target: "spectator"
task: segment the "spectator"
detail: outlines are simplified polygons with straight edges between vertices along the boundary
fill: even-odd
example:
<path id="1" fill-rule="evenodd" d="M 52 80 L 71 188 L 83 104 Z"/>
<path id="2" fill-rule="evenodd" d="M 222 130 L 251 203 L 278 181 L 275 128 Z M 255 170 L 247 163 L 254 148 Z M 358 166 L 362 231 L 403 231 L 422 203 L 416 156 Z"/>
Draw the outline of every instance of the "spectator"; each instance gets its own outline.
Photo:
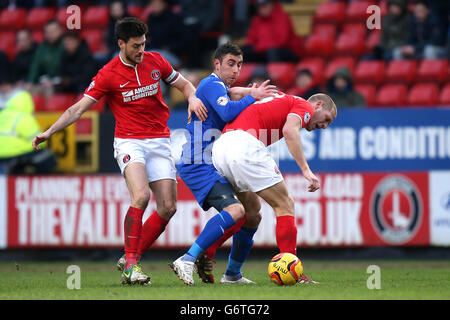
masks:
<path id="1" fill-rule="evenodd" d="M 394 50 L 393 54 L 395 59 L 411 58 L 418 59 L 435 59 L 443 56 L 445 43 L 445 33 L 438 17 L 432 14 L 425 2 L 419 1 L 414 6 L 413 16 L 410 20 L 409 25 L 409 32 L 406 44 Z"/>
<path id="2" fill-rule="evenodd" d="M 223 17 L 223 4 L 221 0 L 179 0 L 179 4 L 181 5 L 181 14 L 183 18 L 184 32 L 189 44 L 187 51 L 187 60 L 185 64 L 188 68 L 209 68 L 210 54 L 211 49 L 215 49 L 217 46 L 217 40 L 214 36 L 210 39 L 202 37 L 206 33 L 216 31 L 220 33 L 222 29 Z"/>
<path id="3" fill-rule="evenodd" d="M 84 92 L 90 83 L 97 70 L 97 66 L 95 61 L 89 50 L 88 46 L 84 40 L 80 39 L 79 35 L 75 31 L 71 31 L 64 35 L 63 40 L 64 49 L 61 60 L 60 75 L 61 81 L 57 88 L 58 91 L 66 92 L 79 93 Z"/>
<path id="4" fill-rule="evenodd" d="M 333 100 L 338 107 L 366 107 L 366 102 L 364 96 L 358 92 L 354 90 L 353 85 L 353 80 L 350 73 L 349 69 L 345 67 L 342 67 L 337 69 L 333 76 L 328 80 L 327 85 L 327 93 Z"/>
<path id="5" fill-rule="evenodd" d="M 403 45 L 407 39 L 408 31 L 409 33 L 408 27 L 410 16 L 407 0 L 388 0 L 388 14 L 383 18 L 382 23 L 381 36 L 379 45 L 374 48 L 374 58 L 378 60 L 383 59 L 387 61 L 391 60 L 393 56 L 393 50 Z"/>
<path id="6" fill-rule="evenodd" d="M 260 85 L 265 81 L 269 79 L 269 74 L 267 69 L 265 66 L 261 65 L 262 66 L 257 66 L 253 71 L 250 79 L 248 85 L 255 83 L 259 86 Z"/>
<path id="7" fill-rule="evenodd" d="M 148 18 L 148 22 L 149 32 L 147 36 L 148 43 L 147 48 L 153 51 L 156 51 L 163 55 L 174 67 L 180 66 L 180 57 L 189 44 L 189 36 L 187 38 L 184 30 L 181 16 L 173 12 L 167 0 L 150 0 L 150 6 L 151 12 Z"/>
<path id="8" fill-rule="evenodd" d="M 59 83 L 59 73 L 61 57 L 63 52 L 62 38 L 63 30 L 57 20 L 50 20 L 44 27 L 44 40 L 38 47 L 33 57 L 33 59 L 28 77 L 28 81 L 32 86 L 29 88 L 34 92 L 39 92 L 43 93 L 48 98 L 53 92 L 53 86 Z"/>
<path id="9" fill-rule="evenodd" d="M 301 98 L 307 99 L 314 94 L 321 93 L 319 86 L 315 83 L 313 75 L 309 69 L 299 69 L 296 75 L 295 86 L 288 91 L 288 93 L 293 95 L 303 97 Z"/>
<path id="10" fill-rule="evenodd" d="M 13 82 L 26 82 L 30 69 L 34 54 L 36 50 L 36 46 L 32 38 L 29 30 L 24 29 L 17 32 L 16 37 L 16 46 L 18 50 L 13 63 L 12 70 L 12 78 Z"/>
<path id="11" fill-rule="evenodd" d="M 109 21 L 107 27 L 105 31 L 105 39 L 108 51 L 108 56 L 110 60 L 117 55 L 119 51 L 118 49 L 117 40 L 115 36 L 115 25 L 117 21 L 126 16 L 128 16 L 125 5 L 122 1 L 112 1 L 109 7 L 110 16 Z"/>
<path id="12" fill-rule="evenodd" d="M 253 17 L 247 35 L 245 45 L 242 49 L 247 62 L 261 62 L 265 63 L 279 61 L 290 61 L 294 62 L 298 60 L 299 49 L 298 49 L 300 41 L 298 36 L 296 35 L 289 15 L 284 12 L 281 6 L 278 2 L 271 0 L 256 0 L 257 12 Z"/>
<path id="13" fill-rule="evenodd" d="M 0 165 L 6 174 L 19 174 L 34 173 L 38 174 L 49 173 L 56 165 L 56 161 L 52 153 L 46 148 L 36 151 L 33 149 L 32 142 L 34 138 L 41 130 L 36 120 L 33 115 L 34 108 L 34 104 L 30 93 L 18 87 L 14 87 L 10 82 L 4 80 L 0 80 L 0 146 Z"/>

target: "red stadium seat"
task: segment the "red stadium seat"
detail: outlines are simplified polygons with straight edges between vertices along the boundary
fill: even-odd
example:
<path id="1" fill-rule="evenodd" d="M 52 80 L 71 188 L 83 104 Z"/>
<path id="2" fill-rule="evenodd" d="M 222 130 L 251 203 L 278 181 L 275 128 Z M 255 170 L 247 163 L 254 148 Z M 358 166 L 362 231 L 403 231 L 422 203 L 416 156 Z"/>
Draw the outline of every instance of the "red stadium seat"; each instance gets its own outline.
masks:
<path id="1" fill-rule="evenodd" d="M 449 106 L 450 108 L 450 83 L 449 83 L 443 87 L 439 95 L 438 105 L 445 106 Z"/>
<path id="2" fill-rule="evenodd" d="M 367 28 L 365 24 L 347 23 L 343 25 L 342 29 L 342 33 L 348 34 L 352 34 L 359 37 L 365 38 L 367 30 Z"/>
<path id="3" fill-rule="evenodd" d="M 421 61 L 417 71 L 416 78 L 417 82 L 428 81 L 437 82 L 441 83 L 445 82 L 447 76 L 448 68 L 448 59 L 438 59 L 436 60 L 423 60 Z"/>
<path id="4" fill-rule="evenodd" d="M 0 51 L 6 52 L 5 53 L 10 60 L 11 62 L 14 57 L 16 52 L 15 43 L 15 32 L 11 31 L 7 31 L 5 32 L 1 32 L 0 35 Z"/>
<path id="5" fill-rule="evenodd" d="M 351 33 L 341 33 L 338 37 L 336 41 L 335 47 L 333 53 L 335 55 L 352 55 L 358 57 L 362 55 L 364 51 L 365 47 L 365 41 L 364 36 L 359 35 Z"/>
<path id="6" fill-rule="evenodd" d="M 374 48 L 379 45 L 381 36 L 381 31 L 379 30 L 370 30 L 365 42 L 365 51 L 366 53 L 370 53 L 373 52 Z"/>
<path id="7" fill-rule="evenodd" d="M 26 13 L 26 9 L 18 9 L 10 10 L 6 9 L 0 12 L 0 30 L 4 31 L 11 30 L 17 30 L 21 29 L 25 27 Z"/>
<path id="8" fill-rule="evenodd" d="M 38 94 L 34 94 L 33 96 L 32 94 L 32 99 L 34 103 L 34 109 L 36 112 L 45 111 L 45 97 L 42 95 Z"/>
<path id="9" fill-rule="evenodd" d="M 407 92 L 407 86 L 404 84 L 386 84 L 381 87 L 377 92 L 375 103 L 376 106 L 402 106 L 405 104 Z"/>
<path id="10" fill-rule="evenodd" d="M 345 21 L 350 22 L 356 22 L 361 23 L 365 22 L 369 15 L 366 11 L 369 6 L 375 4 L 375 1 L 368 1 L 360 0 L 358 1 L 353 1 L 348 4 L 345 14 Z"/>
<path id="11" fill-rule="evenodd" d="M 109 10 L 107 6 L 91 6 L 86 9 L 86 11 L 82 17 L 82 25 L 87 28 L 106 28 L 107 25 L 109 20 Z"/>
<path id="12" fill-rule="evenodd" d="M 303 56 L 308 57 L 313 56 L 317 56 L 328 57 L 332 53 L 335 39 L 332 35 L 322 34 L 321 33 L 315 34 L 314 33 L 309 36 L 305 42 Z"/>
<path id="13" fill-rule="evenodd" d="M 319 58 L 308 58 L 310 59 L 305 59 L 301 61 L 297 64 L 296 70 L 307 69 L 311 72 L 314 78 L 315 83 L 317 84 L 321 84 L 323 80 L 324 76 L 325 62 L 323 59 Z"/>
<path id="14" fill-rule="evenodd" d="M 257 66 L 261 66 L 261 64 L 255 63 L 244 63 L 241 68 L 239 77 L 238 78 L 233 85 L 234 86 L 247 86 L 248 83 L 251 79 L 252 74 L 254 70 Z"/>
<path id="15" fill-rule="evenodd" d="M 26 27 L 30 29 L 42 29 L 47 21 L 48 21 L 54 17 L 55 11 L 53 8 L 42 8 L 36 7 L 38 8 L 34 8 L 29 11 L 26 20 Z"/>
<path id="16" fill-rule="evenodd" d="M 67 13 L 67 8 L 65 7 L 61 7 L 61 9 L 60 7 L 56 13 L 56 17 L 55 17 L 58 22 L 64 27 L 66 26 L 67 18 L 71 15 Z"/>
<path id="17" fill-rule="evenodd" d="M 385 68 L 385 60 L 378 61 L 374 60 L 361 60 L 356 67 L 355 73 L 354 75 L 355 83 L 367 83 L 380 84 L 383 80 Z"/>
<path id="18" fill-rule="evenodd" d="M 47 100 L 45 108 L 46 111 L 63 111 L 67 109 L 69 107 L 76 101 L 75 98 L 75 94 L 68 94 L 58 93 L 53 95 Z"/>
<path id="19" fill-rule="evenodd" d="M 387 82 L 406 83 L 410 83 L 414 80 L 416 71 L 417 61 L 413 60 L 394 60 L 389 63 L 385 75 L 385 79 Z"/>
<path id="20" fill-rule="evenodd" d="M 296 74 L 295 73 L 295 64 L 291 63 L 279 62 L 275 62 L 267 64 L 267 69 L 270 77 L 274 84 L 278 86 L 283 90 L 290 87 L 294 84 Z"/>
<path id="21" fill-rule="evenodd" d="M 92 53 L 104 52 L 105 50 L 104 38 L 104 34 L 102 30 L 92 29 L 90 30 L 88 29 L 81 32 L 81 38 L 85 40 L 86 41 L 91 52 Z"/>
<path id="22" fill-rule="evenodd" d="M 367 106 L 370 107 L 374 106 L 375 104 L 376 90 L 376 86 L 371 84 L 357 84 L 359 85 L 355 85 L 355 90 L 363 95 L 366 101 Z"/>
<path id="23" fill-rule="evenodd" d="M 32 39 L 37 43 L 41 43 L 44 39 L 44 34 L 42 30 L 34 30 L 33 32 L 32 30 L 31 36 L 32 34 Z"/>
<path id="24" fill-rule="evenodd" d="M 327 23 L 338 24 L 342 22 L 345 16 L 346 6 L 346 2 L 337 2 L 326 1 L 321 3 L 317 9 L 316 13 L 314 17 L 314 23 Z"/>
<path id="25" fill-rule="evenodd" d="M 355 66 L 356 63 L 354 58 L 352 56 L 349 56 L 345 57 L 337 57 L 332 60 L 328 64 L 325 70 L 325 78 L 326 80 L 330 78 L 331 78 L 338 68 L 343 67 L 347 67 L 352 75 L 353 75 Z"/>
<path id="26" fill-rule="evenodd" d="M 143 8 L 141 6 L 137 5 L 131 5 L 127 6 L 127 12 L 132 16 L 136 17 L 140 19 L 142 18 Z"/>
<path id="27" fill-rule="evenodd" d="M 315 24 L 313 28 L 313 30 L 311 34 L 319 34 L 327 36 L 325 37 L 335 38 L 337 32 L 337 28 L 336 25 L 330 24 Z"/>
<path id="28" fill-rule="evenodd" d="M 417 83 L 410 89 L 407 100 L 407 104 L 410 106 L 432 106 L 436 105 L 438 99 L 439 93 L 439 89 L 437 85 L 433 83 Z"/>

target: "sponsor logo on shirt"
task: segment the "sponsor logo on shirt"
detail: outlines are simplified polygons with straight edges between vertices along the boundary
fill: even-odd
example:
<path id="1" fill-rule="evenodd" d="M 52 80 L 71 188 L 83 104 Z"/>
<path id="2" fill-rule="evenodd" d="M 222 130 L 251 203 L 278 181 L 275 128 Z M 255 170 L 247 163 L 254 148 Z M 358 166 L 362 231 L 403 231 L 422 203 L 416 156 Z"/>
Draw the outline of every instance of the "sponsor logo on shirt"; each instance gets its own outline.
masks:
<path id="1" fill-rule="evenodd" d="M 133 101 L 150 96 L 157 94 L 159 89 L 159 82 L 158 82 L 142 87 L 141 87 L 131 90 L 124 91 L 122 92 L 123 100 L 124 102 L 128 102 Z"/>
<path id="2" fill-rule="evenodd" d="M 223 106 L 227 105 L 229 101 L 228 98 L 223 96 L 224 97 L 219 97 L 216 102 L 218 105 Z"/>

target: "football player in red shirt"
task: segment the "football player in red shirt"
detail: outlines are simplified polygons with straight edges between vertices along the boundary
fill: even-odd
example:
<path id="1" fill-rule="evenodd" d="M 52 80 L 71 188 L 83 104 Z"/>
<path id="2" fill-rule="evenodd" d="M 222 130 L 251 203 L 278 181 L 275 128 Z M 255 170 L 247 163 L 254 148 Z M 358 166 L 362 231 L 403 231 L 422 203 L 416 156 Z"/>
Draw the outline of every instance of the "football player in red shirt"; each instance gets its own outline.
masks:
<path id="1" fill-rule="evenodd" d="M 131 197 L 131 204 L 126 215 L 124 224 L 125 248 L 125 263 L 122 275 L 122 282 L 130 284 L 148 284 L 150 280 L 149 276 L 145 275 L 137 264 L 143 251 L 157 239 L 176 210 L 176 171 L 170 148 L 170 133 L 167 123 L 169 116 L 169 109 L 163 100 L 160 85 L 161 79 L 181 91 L 189 102 L 188 113 L 195 112 L 201 121 L 206 119 L 206 109 L 200 99 L 195 96 L 196 88 L 179 73 L 158 53 L 144 51 L 148 27 L 139 19 L 128 17 L 118 21 L 115 27 L 120 53 L 101 69 L 94 78 L 81 99 L 66 110 L 49 129 L 34 138 L 33 147 L 39 150 L 39 144 L 50 138 L 50 136 L 77 121 L 92 105 L 105 96 L 116 121 L 114 144 L 114 155 L 123 174 Z M 151 196 L 150 189 L 155 197 L 157 208 L 142 226 L 142 217 Z M 146 235 L 144 241 L 140 231 Z"/>
<path id="2" fill-rule="evenodd" d="M 309 182 L 308 191 L 313 192 L 320 188 L 320 182 L 310 169 L 303 152 L 300 134 L 300 129 L 304 128 L 309 131 L 316 129 L 324 129 L 337 117 L 337 107 L 331 98 L 324 94 L 314 94 L 308 100 L 279 92 L 270 97 L 261 100 L 254 103 L 241 112 L 232 122 L 226 125 L 221 136 L 214 143 L 212 149 L 212 161 L 219 174 L 230 182 L 237 193 L 245 208 L 250 204 L 254 206 L 261 206 L 258 196 L 264 199 L 274 210 L 276 217 L 276 241 L 281 253 L 297 254 L 297 229 L 295 223 L 294 201 L 288 192 L 287 186 L 275 162 L 266 147 L 274 143 L 284 137 L 289 151 L 301 170 L 303 175 Z M 189 264 L 182 256 L 174 262 L 179 278 L 187 284 L 192 285 L 193 263 Z M 314 282 L 303 273 L 297 282 Z M 199 238 L 211 231 L 205 230 L 208 223 Z M 238 90 L 249 90 L 240 88 L 233 88 L 229 91 Z M 240 97 L 238 92 L 234 92 L 234 98 Z M 257 209 L 249 212 L 258 212 Z"/>

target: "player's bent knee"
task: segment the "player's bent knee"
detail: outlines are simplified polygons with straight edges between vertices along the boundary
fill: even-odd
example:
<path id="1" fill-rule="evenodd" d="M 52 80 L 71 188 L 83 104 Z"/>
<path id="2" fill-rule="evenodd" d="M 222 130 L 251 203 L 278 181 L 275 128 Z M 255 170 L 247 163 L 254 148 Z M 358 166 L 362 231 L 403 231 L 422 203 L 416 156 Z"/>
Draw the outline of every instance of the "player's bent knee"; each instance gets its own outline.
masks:
<path id="1" fill-rule="evenodd" d="M 166 203 L 161 207 L 163 208 L 159 208 L 158 212 L 162 215 L 161 216 L 167 220 L 168 220 L 176 213 L 177 209 L 176 202 L 169 202 L 171 203 Z"/>
<path id="2" fill-rule="evenodd" d="M 245 210 L 242 204 L 238 203 L 235 203 L 223 209 L 223 210 L 228 212 L 232 217 L 235 222 L 243 218 L 245 214 Z"/>
<path id="3" fill-rule="evenodd" d="M 255 213 L 257 214 L 247 214 L 246 212 L 246 216 L 247 222 L 246 220 L 245 226 L 251 228 L 257 228 L 259 225 L 262 218 L 262 216 L 260 212 Z"/>
<path id="4" fill-rule="evenodd" d="M 141 190 L 133 195 L 132 200 L 132 205 L 139 208 L 144 209 L 146 208 L 149 201 L 150 201 L 150 197 L 151 195 L 149 190 Z"/>

